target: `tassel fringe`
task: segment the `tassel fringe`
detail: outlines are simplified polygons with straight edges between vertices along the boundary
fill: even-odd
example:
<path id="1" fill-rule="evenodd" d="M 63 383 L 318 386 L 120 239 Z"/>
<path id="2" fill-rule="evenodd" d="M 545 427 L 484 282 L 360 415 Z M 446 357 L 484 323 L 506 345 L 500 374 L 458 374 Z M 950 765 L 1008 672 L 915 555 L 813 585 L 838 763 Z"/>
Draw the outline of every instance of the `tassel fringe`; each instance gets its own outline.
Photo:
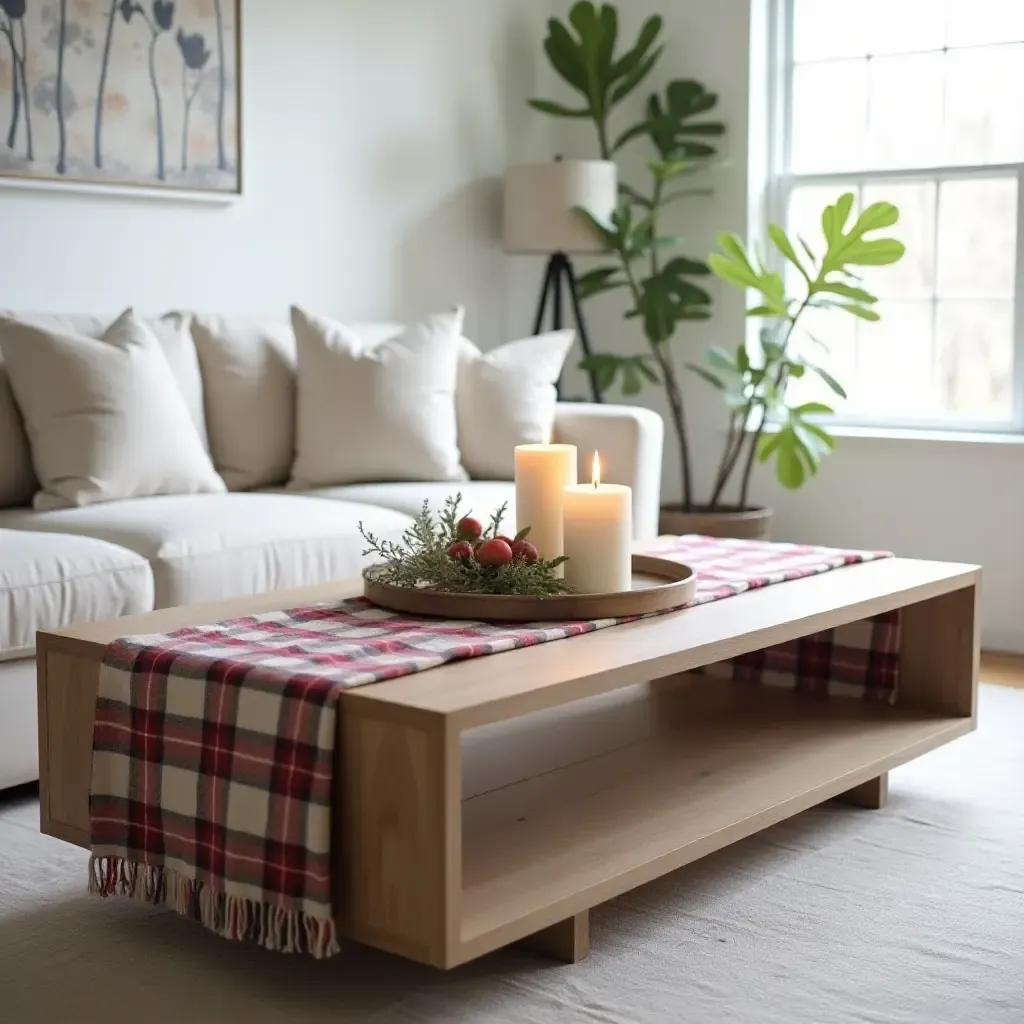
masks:
<path id="1" fill-rule="evenodd" d="M 148 865 L 113 856 L 100 856 L 93 854 L 89 864 L 89 892 L 106 897 L 116 895 L 126 896 L 156 906 L 165 906 L 227 939 L 252 942 L 272 951 L 284 953 L 305 953 L 321 959 L 337 954 L 340 950 L 333 921 L 218 892 L 203 884 L 164 867 Z"/>

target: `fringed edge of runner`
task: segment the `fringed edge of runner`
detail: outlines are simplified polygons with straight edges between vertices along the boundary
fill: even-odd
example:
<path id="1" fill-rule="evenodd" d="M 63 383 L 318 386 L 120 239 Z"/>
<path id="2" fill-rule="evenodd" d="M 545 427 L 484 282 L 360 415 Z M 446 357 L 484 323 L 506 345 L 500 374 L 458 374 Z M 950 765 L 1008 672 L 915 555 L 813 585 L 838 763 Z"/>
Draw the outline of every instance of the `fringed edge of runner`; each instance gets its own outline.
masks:
<path id="1" fill-rule="evenodd" d="M 171 869 L 130 861 L 120 857 L 94 855 L 89 862 L 89 892 L 103 896 L 122 895 L 156 906 L 165 906 L 227 939 L 255 943 L 269 950 L 282 953 L 305 953 L 321 959 L 337 954 L 340 950 L 333 921 L 214 891 L 202 883 L 186 877 Z"/>

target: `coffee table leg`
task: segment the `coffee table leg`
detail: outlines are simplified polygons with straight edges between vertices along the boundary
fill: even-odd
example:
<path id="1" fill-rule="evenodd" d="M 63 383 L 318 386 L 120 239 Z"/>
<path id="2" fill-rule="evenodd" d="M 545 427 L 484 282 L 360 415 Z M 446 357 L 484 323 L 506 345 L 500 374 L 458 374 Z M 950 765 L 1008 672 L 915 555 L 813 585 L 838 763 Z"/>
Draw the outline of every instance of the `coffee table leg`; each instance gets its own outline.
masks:
<path id="1" fill-rule="evenodd" d="M 889 773 L 885 772 L 879 776 L 849 790 L 835 798 L 842 802 L 869 809 L 880 809 L 885 807 L 888 799 L 888 787 Z"/>
<path id="2" fill-rule="evenodd" d="M 589 920 L 589 911 L 585 911 L 525 938 L 517 945 L 543 956 L 569 964 L 578 963 L 586 958 L 590 951 Z"/>

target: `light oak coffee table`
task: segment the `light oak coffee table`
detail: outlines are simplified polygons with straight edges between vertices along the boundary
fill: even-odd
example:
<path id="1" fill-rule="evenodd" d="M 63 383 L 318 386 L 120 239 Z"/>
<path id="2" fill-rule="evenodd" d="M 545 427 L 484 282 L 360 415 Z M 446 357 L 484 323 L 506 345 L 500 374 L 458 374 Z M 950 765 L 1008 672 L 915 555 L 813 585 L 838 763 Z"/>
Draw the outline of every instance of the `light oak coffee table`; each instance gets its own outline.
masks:
<path id="1" fill-rule="evenodd" d="M 587 954 L 589 908 L 832 797 L 875 808 L 884 804 L 888 770 L 975 728 L 980 570 L 971 566 L 895 559 L 854 566 L 676 613 L 567 640 L 466 662 L 347 692 L 342 696 L 336 798 L 335 899 L 339 932 L 357 941 L 447 969 L 509 944 L 523 942 L 554 957 L 574 962 Z M 356 595 L 362 585 L 350 582 L 154 613 L 38 635 L 42 832 L 88 848 L 91 737 L 99 667 L 105 646 L 112 639 Z M 897 608 L 903 608 L 900 700 L 893 708 L 845 698 L 819 699 L 686 674 L 702 666 Z"/>

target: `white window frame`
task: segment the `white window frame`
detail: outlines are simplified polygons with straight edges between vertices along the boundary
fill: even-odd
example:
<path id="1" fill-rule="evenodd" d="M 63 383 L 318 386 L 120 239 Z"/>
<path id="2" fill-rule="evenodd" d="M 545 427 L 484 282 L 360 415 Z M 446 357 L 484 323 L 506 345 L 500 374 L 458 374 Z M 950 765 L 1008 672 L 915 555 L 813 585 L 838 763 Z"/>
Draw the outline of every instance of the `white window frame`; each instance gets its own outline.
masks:
<path id="1" fill-rule="evenodd" d="M 752 202 L 752 222 L 762 235 L 768 222 L 786 225 L 790 195 L 796 187 L 835 184 L 839 187 L 884 182 L 944 181 L 1003 176 L 1016 178 L 1018 194 L 1013 339 L 1012 412 L 1010 421 L 992 422 L 948 416 L 934 419 L 886 418 L 838 413 L 831 422 L 839 426 L 885 430 L 931 431 L 953 433 L 1024 434 L 1024 163 L 995 164 L 849 172 L 794 174 L 791 169 L 794 44 L 794 0 L 766 0 L 767 23 L 763 25 L 767 46 L 767 79 L 754 73 L 751 80 L 752 125 L 758 86 L 767 85 L 766 105 L 761 108 L 766 121 L 767 138 L 760 141 L 764 151 L 761 165 L 768 174 L 761 203 Z M 757 140 L 752 138 L 752 167 L 757 167 Z M 936 220 L 938 216 L 941 189 L 936 196 Z"/>

